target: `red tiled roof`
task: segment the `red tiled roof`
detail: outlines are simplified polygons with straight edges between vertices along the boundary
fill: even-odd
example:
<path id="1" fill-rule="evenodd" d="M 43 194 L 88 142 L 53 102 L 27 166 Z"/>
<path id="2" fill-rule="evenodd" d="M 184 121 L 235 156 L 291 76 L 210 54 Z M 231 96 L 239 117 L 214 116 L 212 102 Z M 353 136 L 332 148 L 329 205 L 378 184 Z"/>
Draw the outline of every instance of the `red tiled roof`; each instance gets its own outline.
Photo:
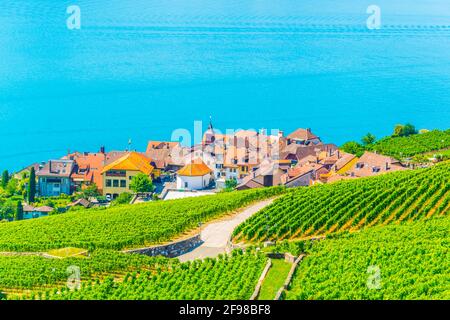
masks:
<path id="1" fill-rule="evenodd" d="M 287 136 L 289 139 L 308 140 L 317 139 L 318 137 L 312 133 L 310 129 L 305 129 L 299 128 Z"/>

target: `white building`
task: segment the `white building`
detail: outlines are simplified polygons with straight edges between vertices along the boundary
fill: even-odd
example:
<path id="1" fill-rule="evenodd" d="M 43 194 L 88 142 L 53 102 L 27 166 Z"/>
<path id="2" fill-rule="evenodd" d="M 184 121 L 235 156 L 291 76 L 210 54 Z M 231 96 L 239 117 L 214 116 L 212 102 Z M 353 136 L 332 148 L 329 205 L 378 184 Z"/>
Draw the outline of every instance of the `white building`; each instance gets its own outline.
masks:
<path id="1" fill-rule="evenodd" d="M 177 179 L 176 183 L 177 189 L 196 190 L 201 190 L 207 188 L 213 180 L 212 171 L 201 159 L 197 159 L 186 165 L 181 169 L 177 173 Z"/>

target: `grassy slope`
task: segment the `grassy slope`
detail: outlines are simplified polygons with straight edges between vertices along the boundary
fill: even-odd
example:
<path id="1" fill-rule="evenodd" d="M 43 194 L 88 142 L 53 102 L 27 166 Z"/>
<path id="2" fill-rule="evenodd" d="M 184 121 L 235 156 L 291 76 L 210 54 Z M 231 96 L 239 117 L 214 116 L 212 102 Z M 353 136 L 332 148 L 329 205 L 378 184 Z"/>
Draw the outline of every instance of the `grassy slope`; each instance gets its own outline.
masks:
<path id="1" fill-rule="evenodd" d="M 97 250 L 88 257 L 74 257 L 62 259 L 54 258 L 54 259 L 33 255 L 20 255 L 8 256 L 0 255 L 0 289 L 6 291 L 26 289 L 34 289 L 43 287 L 62 286 L 67 280 L 69 275 L 66 270 L 71 266 L 79 267 L 81 280 L 86 280 L 92 277 L 97 276 L 114 273 L 123 273 L 139 269 L 143 269 L 152 270 L 158 268 L 167 268 L 165 266 L 177 264 L 177 260 L 171 260 L 161 257 L 150 257 L 143 255 L 121 253 L 109 250 Z"/>
<path id="2" fill-rule="evenodd" d="M 122 206 L 114 207 L 102 210 L 89 210 L 69 213 L 36 219 L 0 224 L 0 251 L 45 251 L 49 249 L 69 247 L 86 248 L 103 248 L 120 250 L 124 248 L 148 245 L 170 240 L 189 230 L 197 228 L 199 223 L 217 218 L 259 199 L 263 199 L 283 192 L 284 188 L 262 188 L 253 190 L 225 193 L 209 196 Z"/>
<path id="3" fill-rule="evenodd" d="M 232 255 L 226 256 L 221 255 L 216 259 L 197 260 L 197 261 L 174 265 L 173 269 L 152 273 L 144 271 L 128 275 L 123 281 L 115 282 L 110 276 L 100 283 L 85 283 L 80 291 L 68 291 L 66 287 L 61 287 L 62 292 L 58 295 L 56 289 L 47 290 L 41 298 L 46 299 L 63 300 L 67 299 L 72 300 L 104 300 L 108 299 L 117 300 L 177 300 L 181 299 L 192 300 L 207 300 L 218 299 L 245 300 L 249 299 L 267 261 L 267 257 L 261 253 L 257 253 L 249 250 L 244 253 L 239 250 L 235 250 Z M 30 295 L 26 298 L 37 298 Z M 9 296 L 13 300 L 15 296 Z"/>
<path id="4" fill-rule="evenodd" d="M 260 294 L 259 292 L 258 300 L 273 300 L 276 294 L 283 284 L 286 279 L 292 264 L 287 262 L 282 259 L 272 259 L 272 265 L 262 284 Z"/>
<path id="5" fill-rule="evenodd" d="M 380 226 L 337 238 L 320 241 L 313 246 L 310 253 L 298 267 L 290 290 L 287 295 L 287 299 L 450 299 L 450 216 L 433 219 L 401 225 Z M 369 266 L 379 266 L 381 280 L 379 289 L 368 289 L 367 282 L 373 283 L 370 277 L 376 274 L 372 271 L 368 273 Z"/>
<path id="6" fill-rule="evenodd" d="M 444 149 L 450 147 L 450 129 L 445 131 L 434 130 L 426 133 L 413 135 L 405 137 L 386 137 L 378 141 L 369 148 L 383 154 L 399 158 L 410 157 L 419 154 Z"/>

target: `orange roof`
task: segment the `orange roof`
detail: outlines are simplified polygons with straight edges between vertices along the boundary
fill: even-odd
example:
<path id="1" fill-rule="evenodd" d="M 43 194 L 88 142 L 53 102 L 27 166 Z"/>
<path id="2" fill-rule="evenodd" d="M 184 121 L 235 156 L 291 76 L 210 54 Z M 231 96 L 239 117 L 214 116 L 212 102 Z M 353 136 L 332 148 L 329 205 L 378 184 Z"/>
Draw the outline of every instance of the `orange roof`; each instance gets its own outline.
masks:
<path id="1" fill-rule="evenodd" d="M 188 164 L 187 164 L 177 172 L 178 175 L 183 176 L 202 176 L 211 173 L 212 171 L 201 159 L 197 159 Z"/>
<path id="2" fill-rule="evenodd" d="M 107 165 L 103 168 L 102 173 L 111 170 L 120 170 L 139 171 L 148 175 L 153 171 L 154 167 L 150 164 L 151 160 L 142 154 L 137 152 L 130 152 Z"/>
<path id="3" fill-rule="evenodd" d="M 72 179 L 80 179 L 84 181 L 90 181 L 95 183 L 99 189 L 101 187 L 103 182 L 102 181 L 101 171 L 103 168 L 103 163 L 106 157 L 104 153 L 90 153 L 84 154 L 80 153 L 73 156 L 73 158 L 78 165 L 78 171 L 72 175 Z"/>

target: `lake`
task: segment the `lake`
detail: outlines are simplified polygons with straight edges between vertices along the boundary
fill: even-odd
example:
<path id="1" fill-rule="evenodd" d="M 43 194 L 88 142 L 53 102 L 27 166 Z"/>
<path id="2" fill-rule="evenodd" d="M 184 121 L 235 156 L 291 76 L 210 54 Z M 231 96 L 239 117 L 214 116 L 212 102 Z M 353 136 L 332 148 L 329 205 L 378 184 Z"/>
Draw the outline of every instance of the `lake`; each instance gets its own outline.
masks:
<path id="1" fill-rule="evenodd" d="M 337 1 L 323 0 L 214 0 L 92 0 L 62 1 L 40 0 L 4 0 L 0 5 L 0 169 L 16 170 L 30 163 L 64 155 L 68 150 L 97 151 L 102 144 L 109 150 L 126 149 L 130 138 L 132 149 L 145 150 L 147 140 L 169 140 L 175 128 L 193 129 L 193 121 L 201 119 L 205 128 L 211 115 L 215 127 L 220 129 L 279 128 L 288 133 L 298 127 L 309 127 L 325 141 L 339 144 L 371 132 L 378 137 L 390 134 L 395 123 L 411 122 L 418 128 L 448 128 L 450 121 L 450 7 L 448 0 L 376 1 L 381 10 L 381 29 L 367 29 L 367 7 L 374 2 L 359 0 Z M 81 12 L 81 29 L 67 29 L 67 6 L 77 4 Z"/>

